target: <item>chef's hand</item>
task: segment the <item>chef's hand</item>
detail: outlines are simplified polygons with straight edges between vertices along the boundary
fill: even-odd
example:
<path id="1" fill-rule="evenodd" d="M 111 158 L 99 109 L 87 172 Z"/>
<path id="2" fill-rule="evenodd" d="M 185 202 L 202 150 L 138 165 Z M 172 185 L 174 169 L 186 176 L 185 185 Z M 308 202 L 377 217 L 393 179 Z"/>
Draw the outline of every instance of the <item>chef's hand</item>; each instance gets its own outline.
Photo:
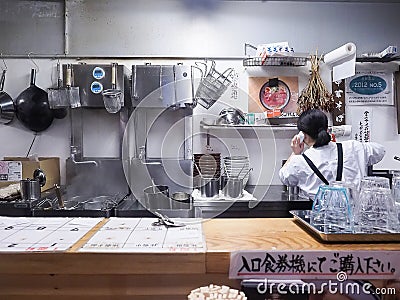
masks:
<path id="1" fill-rule="evenodd" d="M 300 142 L 300 137 L 299 139 L 298 135 L 296 135 L 292 138 L 291 143 L 291 147 L 294 154 L 299 155 L 303 152 L 304 148 L 304 142 Z"/>

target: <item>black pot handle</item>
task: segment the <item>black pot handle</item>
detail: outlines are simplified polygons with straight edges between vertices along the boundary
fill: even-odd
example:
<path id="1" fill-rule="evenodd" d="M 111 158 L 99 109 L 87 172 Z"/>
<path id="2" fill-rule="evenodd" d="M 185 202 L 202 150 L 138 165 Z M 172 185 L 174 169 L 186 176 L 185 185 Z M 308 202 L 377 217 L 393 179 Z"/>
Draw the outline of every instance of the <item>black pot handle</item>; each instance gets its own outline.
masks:
<path id="1" fill-rule="evenodd" d="M 6 70 L 3 70 L 2 75 L 0 81 L 0 92 L 3 91 L 5 80 L 5 78 Z"/>
<path id="2" fill-rule="evenodd" d="M 35 85 L 36 75 L 36 69 L 31 69 L 30 85 L 33 86 Z"/>

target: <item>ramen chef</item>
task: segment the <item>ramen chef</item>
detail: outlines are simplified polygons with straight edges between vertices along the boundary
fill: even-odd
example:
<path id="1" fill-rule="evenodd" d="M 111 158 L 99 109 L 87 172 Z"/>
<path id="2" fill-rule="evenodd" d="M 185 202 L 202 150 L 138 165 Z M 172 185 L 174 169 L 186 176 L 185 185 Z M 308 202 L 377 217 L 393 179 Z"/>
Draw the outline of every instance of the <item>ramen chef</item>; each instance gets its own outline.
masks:
<path id="1" fill-rule="evenodd" d="M 358 187 L 362 178 L 367 175 L 367 166 L 375 164 L 382 160 L 385 154 L 385 150 L 383 146 L 379 144 L 371 142 L 365 143 L 353 140 L 345 141 L 341 143 L 336 143 L 331 141 L 331 137 L 328 131 L 328 120 L 325 114 L 319 110 L 309 110 L 302 113 L 298 119 L 297 126 L 300 133 L 291 139 L 291 144 L 292 154 L 278 173 L 283 184 L 290 186 L 298 186 L 300 190 L 299 195 L 306 198 L 314 199 L 320 185 L 327 184 L 333 181 L 344 181 Z M 310 148 L 304 151 L 305 144 Z"/>

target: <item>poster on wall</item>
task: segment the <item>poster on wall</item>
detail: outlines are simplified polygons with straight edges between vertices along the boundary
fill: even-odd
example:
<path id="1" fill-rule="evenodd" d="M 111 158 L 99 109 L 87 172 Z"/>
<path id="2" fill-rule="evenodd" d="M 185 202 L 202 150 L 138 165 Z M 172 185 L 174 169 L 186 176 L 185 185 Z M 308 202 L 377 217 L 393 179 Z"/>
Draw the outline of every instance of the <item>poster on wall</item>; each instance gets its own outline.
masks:
<path id="1" fill-rule="evenodd" d="M 297 117 L 297 103 L 299 87 L 298 86 L 298 77 L 283 76 L 281 77 L 249 77 L 248 92 L 249 96 L 248 101 L 248 111 L 251 113 L 264 113 L 269 118 Z"/>
<path id="2" fill-rule="evenodd" d="M 359 107 L 353 107 L 351 111 L 352 111 L 351 118 L 351 124 L 353 129 L 352 132 L 352 139 L 362 142 L 371 142 L 371 131 L 373 116 L 373 111 L 371 108 Z"/>
<path id="3" fill-rule="evenodd" d="M 392 72 L 378 71 L 374 71 L 357 71 L 355 75 L 346 79 L 346 105 L 394 105 L 393 86 L 394 77 Z"/>

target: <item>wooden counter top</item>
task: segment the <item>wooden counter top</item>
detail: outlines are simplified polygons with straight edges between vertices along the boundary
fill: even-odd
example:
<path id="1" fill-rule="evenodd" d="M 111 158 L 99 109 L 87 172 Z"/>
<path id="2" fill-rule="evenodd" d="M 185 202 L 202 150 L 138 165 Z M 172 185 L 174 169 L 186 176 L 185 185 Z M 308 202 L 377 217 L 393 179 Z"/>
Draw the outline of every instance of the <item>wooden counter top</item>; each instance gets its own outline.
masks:
<path id="1" fill-rule="evenodd" d="M 99 229 L 98 225 L 67 252 L 61 253 L 0 253 L 0 299 L 68 299 L 73 296 L 83 296 L 79 299 L 154 299 L 156 294 L 159 299 L 185 299 L 190 290 L 211 283 L 228 285 L 234 288 L 240 288 L 240 281 L 228 279 L 229 260 L 231 251 L 242 250 L 321 250 L 325 251 L 346 250 L 400 250 L 400 243 L 342 244 L 321 244 L 296 224 L 292 219 L 220 219 L 204 220 L 203 229 L 207 245 L 207 253 L 82 253 L 76 251 Z"/>
<path id="2" fill-rule="evenodd" d="M 203 223 L 203 229 L 205 233 L 207 244 L 206 268 L 208 273 L 228 273 L 229 268 L 230 252 L 238 250 L 321 250 L 325 251 L 350 250 L 365 250 L 369 251 L 374 250 L 380 251 L 387 250 L 395 250 L 400 251 L 400 243 L 362 243 L 352 244 L 348 243 L 332 244 L 326 244 L 318 241 L 295 223 L 293 219 L 283 218 L 270 218 L 266 219 L 212 219 Z"/>
<path id="3" fill-rule="evenodd" d="M 205 234 L 207 243 L 207 252 L 228 252 L 238 250 L 270 250 L 274 249 L 281 250 L 400 250 L 400 243 L 339 243 L 322 243 L 318 241 L 295 223 L 294 219 L 286 218 L 250 219 L 215 219 L 203 221 L 203 230 Z"/>

